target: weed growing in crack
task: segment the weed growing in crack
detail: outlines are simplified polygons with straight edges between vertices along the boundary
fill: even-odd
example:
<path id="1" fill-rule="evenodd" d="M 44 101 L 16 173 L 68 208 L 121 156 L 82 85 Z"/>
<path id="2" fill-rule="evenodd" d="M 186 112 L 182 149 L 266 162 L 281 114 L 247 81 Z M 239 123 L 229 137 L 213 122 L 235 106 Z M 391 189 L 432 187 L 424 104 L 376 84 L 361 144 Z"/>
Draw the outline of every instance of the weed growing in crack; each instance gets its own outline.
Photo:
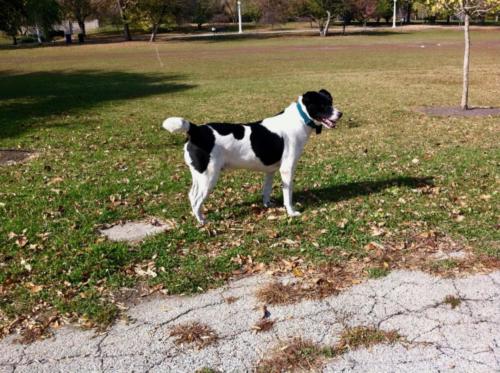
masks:
<path id="1" fill-rule="evenodd" d="M 385 331 L 372 327 L 358 326 L 360 327 L 348 328 L 341 334 L 339 343 L 334 346 L 320 346 L 309 341 L 299 338 L 295 338 L 284 345 L 276 347 L 272 353 L 265 359 L 260 361 L 255 372 L 276 373 L 295 371 L 314 371 L 320 367 L 322 358 L 334 358 L 343 354 L 349 350 L 354 350 L 363 347 L 367 348 L 379 344 L 392 344 L 403 339 L 396 331 Z"/>
<path id="2" fill-rule="evenodd" d="M 195 371 L 195 373 L 218 373 L 218 371 L 212 368 L 206 367 L 202 367 L 204 368 L 201 368 Z"/>
<path id="3" fill-rule="evenodd" d="M 377 344 L 391 344 L 401 340 L 401 336 L 395 331 L 385 331 L 372 327 L 357 326 L 359 327 L 348 328 L 341 334 L 340 341 L 335 348 L 338 352 L 344 351 L 348 349 L 356 349 L 362 347 L 367 348 Z"/>
<path id="4" fill-rule="evenodd" d="M 447 295 L 449 296 L 446 296 L 443 302 L 443 304 L 447 304 L 450 305 L 451 308 L 454 309 L 460 305 L 462 300 L 458 297 L 451 295 Z"/>
<path id="5" fill-rule="evenodd" d="M 265 359 L 260 362 L 259 363 L 256 368 L 256 372 L 261 373 L 279 373 L 287 371 L 311 371 L 318 367 L 320 364 L 321 357 L 327 355 L 321 347 L 309 341 L 299 338 L 295 338 L 284 345 L 278 347 Z"/>

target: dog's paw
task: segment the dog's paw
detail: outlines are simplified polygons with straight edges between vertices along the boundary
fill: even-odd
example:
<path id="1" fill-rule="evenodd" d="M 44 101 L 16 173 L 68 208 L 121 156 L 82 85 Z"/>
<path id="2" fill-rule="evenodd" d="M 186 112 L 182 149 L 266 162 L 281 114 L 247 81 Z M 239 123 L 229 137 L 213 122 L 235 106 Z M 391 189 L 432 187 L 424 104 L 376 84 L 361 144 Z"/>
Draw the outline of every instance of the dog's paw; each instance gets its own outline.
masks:
<path id="1" fill-rule="evenodd" d="M 270 201 L 264 201 L 263 204 L 264 207 L 267 208 L 275 207 L 275 203 L 269 200 Z"/>
<path id="2" fill-rule="evenodd" d="M 297 217 L 301 215 L 301 213 L 297 211 L 292 211 L 288 212 L 288 215 L 291 217 Z"/>
<path id="3" fill-rule="evenodd" d="M 203 215 L 199 215 L 201 216 L 195 216 L 195 217 L 198 222 L 198 224 L 200 227 L 205 225 L 207 222 L 207 221 Z"/>

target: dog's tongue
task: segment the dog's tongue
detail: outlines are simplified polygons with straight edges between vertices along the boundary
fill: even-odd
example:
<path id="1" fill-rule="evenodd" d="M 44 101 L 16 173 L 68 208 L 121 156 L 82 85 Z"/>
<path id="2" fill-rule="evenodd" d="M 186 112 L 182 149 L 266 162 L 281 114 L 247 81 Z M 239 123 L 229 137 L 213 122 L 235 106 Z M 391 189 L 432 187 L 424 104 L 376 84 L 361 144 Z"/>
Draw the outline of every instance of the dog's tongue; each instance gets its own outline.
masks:
<path id="1" fill-rule="evenodd" d="M 334 128 L 336 126 L 336 122 L 329 120 L 331 119 L 326 118 L 322 118 L 321 120 L 322 124 L 326 126 L 328 128 Z"/>

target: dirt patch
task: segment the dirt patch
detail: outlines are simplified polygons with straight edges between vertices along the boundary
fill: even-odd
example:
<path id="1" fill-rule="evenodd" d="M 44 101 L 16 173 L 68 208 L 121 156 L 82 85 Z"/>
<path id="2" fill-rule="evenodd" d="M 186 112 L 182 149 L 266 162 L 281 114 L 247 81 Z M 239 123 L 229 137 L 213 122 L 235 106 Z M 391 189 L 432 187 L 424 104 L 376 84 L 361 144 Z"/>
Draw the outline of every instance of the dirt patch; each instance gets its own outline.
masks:
<path id="1" fill-rule="evenodd" d="M 466 117 L 473 117 L 480 116 L 478 117 L 493 116 L 500 116 L 500 108 L 471 108 L 467 110 L 463 110 L 459 107 L 425 107 L 423 108 L 417 108 L 416 110 L 421 113 L 431 116 L 443 116 Z"/>
<path id="2" fill-rule="evenodd" d="M 158 219 L 150 219 L 149 221 L 127 222 L 109 226 L 100 230 L 100 233 L 112 241 L 120 241 L 139 242 L 149 236 L 155 235 L 175 228 L 173 222 L 165 222 Z"/>
<path id="3" fill-rule="evenodd" d="M 216 342 L 218 338 L 217 334 L 213 329 L 206 325 L 198 322 L 193 322 L 191 323 L 183 324 L 175 326 L 171 331 L 170 336 L 176 338 L 175 343 L 179 345 L 187 344 L 194 345 L 198 348 L 203 348 Z"/>
<path id="4" fill-rule="evenodd" d="M 9 149 L 0 149 L 0 166 L 5 165 L 11 165 L 25 162 L 35 157 L 37 154 L 36 152 L 27 150 Z"/>

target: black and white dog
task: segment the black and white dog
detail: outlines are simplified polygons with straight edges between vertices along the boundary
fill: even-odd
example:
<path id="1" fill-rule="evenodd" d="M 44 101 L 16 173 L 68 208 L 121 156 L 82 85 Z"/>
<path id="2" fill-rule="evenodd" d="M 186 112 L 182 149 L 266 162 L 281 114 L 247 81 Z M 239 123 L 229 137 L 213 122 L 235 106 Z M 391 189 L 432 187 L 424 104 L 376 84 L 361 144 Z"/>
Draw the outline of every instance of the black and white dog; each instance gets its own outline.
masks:
<path id="1" fill-rule="evenodd" d="M 323 89 L 318 92 L 307 92 L 278 115 L 257 122 L 245 124 L 211 123 L 198 126 L 178 117 L 168 118 L 163 123 L 163 127 L 170 132 L 187 132 L 188 140 L 184 148 L 184 158 L 191 171 L 193 182 L 189 195 L 193 212 L 199 223 L 204 224 L 206 220 L 201 212 L 202 204 L 216 184 L 221 170 L 227 168 L 244 168 L 264 172 L 263 200 L 264 206 L 269 207 L 273 176 L 276 171 L 280 170 L 283 186 L 284 205 L 289 216 L 297 216 L 301 214 L 293 209 L 292 200 L 293 177 L 297 162 L 309 137 L 314 130 L 319 134 L 323 126 L 327 128 L 334 128 L 342 113 L 334 108 L 331 94 Z"/>

